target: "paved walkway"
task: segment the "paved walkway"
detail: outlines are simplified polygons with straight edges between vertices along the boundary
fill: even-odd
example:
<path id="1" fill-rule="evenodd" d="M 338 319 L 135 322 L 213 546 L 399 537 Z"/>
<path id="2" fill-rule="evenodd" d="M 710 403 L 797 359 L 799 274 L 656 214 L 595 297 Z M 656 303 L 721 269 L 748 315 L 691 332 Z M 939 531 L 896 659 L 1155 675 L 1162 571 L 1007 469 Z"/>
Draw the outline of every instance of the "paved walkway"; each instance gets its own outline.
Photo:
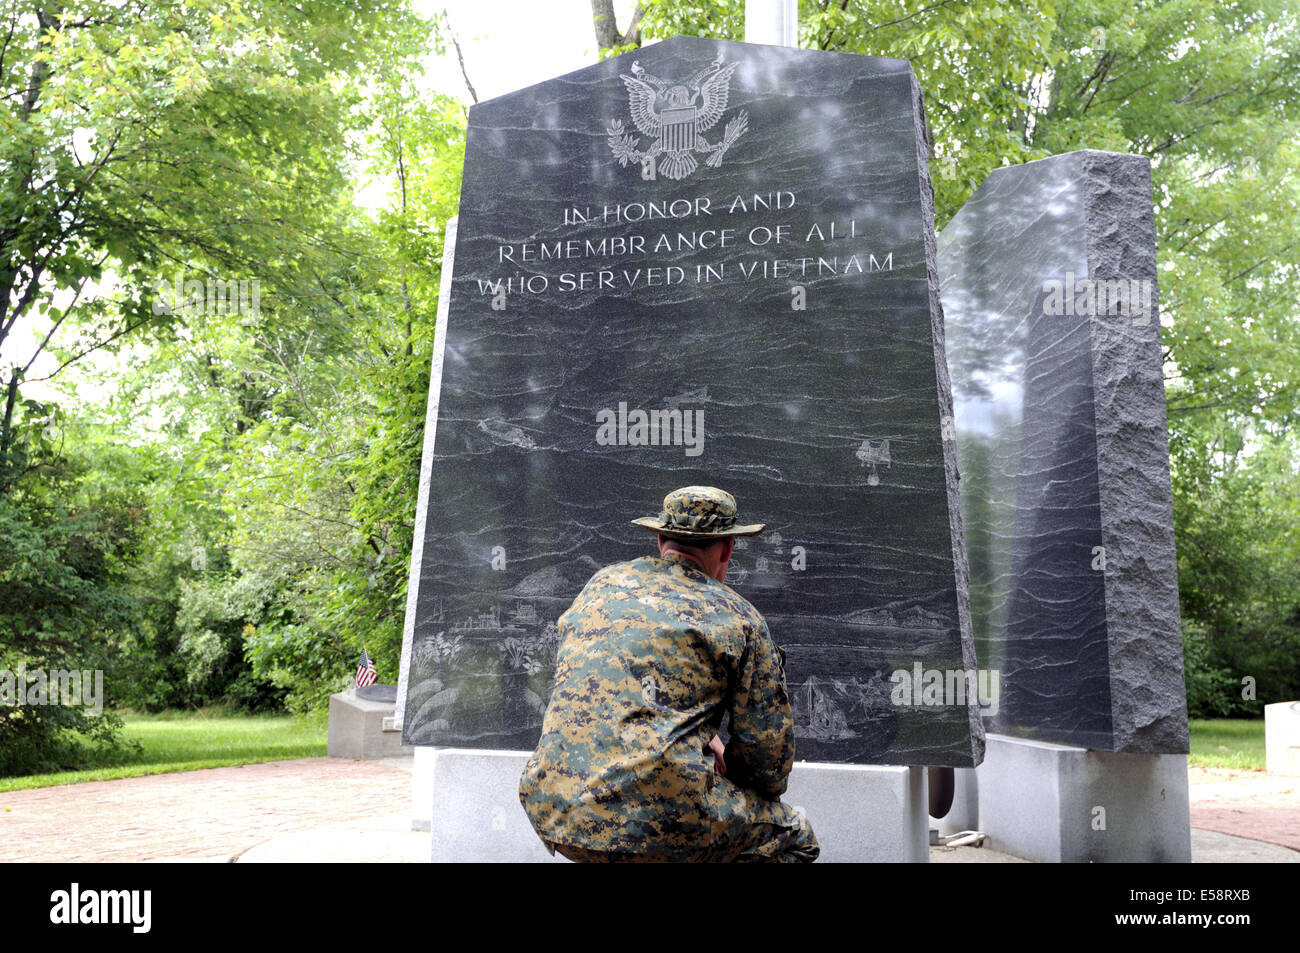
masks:
<path id="1" fill-rule="evenodd" d="M 1255 771 L 1189 767 L 1189 796 L 1192 827 L 1280 845 L 1300 852 L 1300 777 L 1286 777 Z"/>
<path id="2" fill-rule="evenodd" d="M 311 758 L 0 793 L 0 861 L 114 861 L 228 859 L 279 835 L 385 815 L 410 802 L 410 772 L 384 763 L 332 758 Z"/>
<path id="3" fill-rule="evenodd" d="M 421 862 L 428 858 L 428 834 L 409 829 L 410 758 L 375 763 L 335 758 L 316 758 L 0 793 L 0 861 L 220 861 L 261 862 L 346 860 Z M 1257 772 L 1191 768 L 1189 772 L 1194 861 L 1249 861 L 1300 862 L 1300 778 L 1281 778 Z M 1016 862 L 1016 858 L 985 848 L 933 848 L 931 860 L 938 862 Z"/>

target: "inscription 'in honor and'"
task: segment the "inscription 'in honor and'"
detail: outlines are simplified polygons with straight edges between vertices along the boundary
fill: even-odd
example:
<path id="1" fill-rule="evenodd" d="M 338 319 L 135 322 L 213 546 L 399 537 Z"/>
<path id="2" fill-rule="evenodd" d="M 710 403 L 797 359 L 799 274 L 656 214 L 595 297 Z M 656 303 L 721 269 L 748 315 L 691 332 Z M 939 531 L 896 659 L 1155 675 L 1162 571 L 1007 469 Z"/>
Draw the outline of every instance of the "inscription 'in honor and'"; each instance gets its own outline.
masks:
<path id="1" fill-rule="evenodd" d="M 681 284 L 690 279 L 701 285 L 738 277 L 742 279 L 801 279 L 894 270 L 893 252 L 863 251 L 846 255 L 797 254 L 796 245 L 858 239 L 858 222 L 852 219 L 815 221 L 799 229 L 787 222 L 734 226 L 697 224 L 668 231 L 498 243 L 496 264 L 520 266 L 592 258 L 628 258 L 725 250 L 741 247 L 780 249 L 784 256 L 743 261 L 568 271 L 552 275 L 532 273 L 477 279 L 479 293 L 500 300 L 501 294 L 613 290 Z M 617 118 L 608 124 L 609 146 L 618 164 L 640 163 L 643 178 L 683 179 L 699 168 L 694 156 L 703 153 L 706 166 L 717 168 L 727 152 L 748 129 L 748 114 L 742 109 L 728 124 L 721 140 L 713 144 L 703 135 L 717 123 L 725 111 L 735 64 L 723 64 L 721 56 L 679 84 L 661 80 L 634 62 L 631 75 L 620 74 L 629 91 L 629 112 L 643 135 L 657 137 L 644 149 Z M 717 202 L 710 196 L 564 207 L 561 225 L 607 227 L 664 221 L 686 226 L 687 220 L 794 210 L 798 201 L 792 190 L 737 195 Z"/>

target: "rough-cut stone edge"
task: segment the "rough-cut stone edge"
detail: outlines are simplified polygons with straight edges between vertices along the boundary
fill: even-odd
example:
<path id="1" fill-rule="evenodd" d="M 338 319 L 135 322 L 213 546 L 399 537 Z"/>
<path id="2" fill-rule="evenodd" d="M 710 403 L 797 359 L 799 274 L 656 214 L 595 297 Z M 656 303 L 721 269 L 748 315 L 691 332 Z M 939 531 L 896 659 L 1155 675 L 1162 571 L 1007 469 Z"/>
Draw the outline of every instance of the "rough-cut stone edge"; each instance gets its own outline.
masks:
<path id="1" fill-rule="evenodd" d="M 963 668 L 970 673 L 977 669 L 973 637 L 969 590 L 970 578 L 959 492 L 959 474 L 956 454 L 955 421 L 951 383 L 946 356 L 944 319 L 940 295 L 940 280 L 937 267 L 937 244 L 934 225 L 934 194 L 929 172 L 931 137 L 925 114 L 923 95 L 914 71 L 909 67 L 915 121 L 920 200 L 923 224 L 923 237 L 940 419 L 951 542 Z M 983 762 L 985 750 L 985 734 L 978 701 L 967 706 L 971 743 L 972 767 Z"/>
<path id="2" fill-rule="evenodd" d="M 1188 753 L 1189 747 L 1170 477 L 1158 299 L 1155 239 L 1149 160 L 1142 156 L 1086 150 L 1082 163 L 1089 279 L 1134 279 L 1151 282 L 1151 312 L 1146 324 L 1134 324 L 1131 316 L 1098 314 L 1091 319 L 1095 424 L 1102 535 L 1106 564 L 1104 575 L 1114 751 L 1160 754 Z"/>
<path id="3" fill-rule="evenodd" d="M 420 470 L 417 506 L 415 516 L 412 551 L 408 579 L 408 595 L 404 619 L 401 655 L 394 723 L 402 732 L 402 744 L 410 744 L 406 737 L 404 718 L 417 609 L 419 603 L 424 544 L 431 491 L 432 468 L 446 337 L 446 321 L 449 310 L 458 222 L 458 215 L 446 221 L 435 331 Z"/>

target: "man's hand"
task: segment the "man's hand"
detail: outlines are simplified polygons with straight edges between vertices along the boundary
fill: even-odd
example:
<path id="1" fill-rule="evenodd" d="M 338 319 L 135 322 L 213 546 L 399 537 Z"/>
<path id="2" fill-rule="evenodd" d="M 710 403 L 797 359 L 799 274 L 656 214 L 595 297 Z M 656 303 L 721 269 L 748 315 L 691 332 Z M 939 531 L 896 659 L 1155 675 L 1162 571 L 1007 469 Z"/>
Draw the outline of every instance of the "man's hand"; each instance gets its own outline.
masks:
<path id="1" fill-rule="evenodd" d="M 712 751 L 714 755 L 714 761 L 715 773 L 725 776 L 726 772 L 726 766 L 724 758 L 724 746 L 719 736 L 715 734 L 709 742 L 709 747 Z"/>

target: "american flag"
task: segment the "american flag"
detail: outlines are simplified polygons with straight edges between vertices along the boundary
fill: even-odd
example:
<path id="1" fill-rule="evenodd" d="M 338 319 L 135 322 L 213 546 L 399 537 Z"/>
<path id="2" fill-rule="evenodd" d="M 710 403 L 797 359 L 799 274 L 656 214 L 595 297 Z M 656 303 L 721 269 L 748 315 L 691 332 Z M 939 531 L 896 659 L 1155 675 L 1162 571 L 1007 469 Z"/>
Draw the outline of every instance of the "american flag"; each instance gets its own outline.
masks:
<path id="1" fill-rule="evenodd" d="M 355 677 L 355 683 L 357 687 L 364 687 L 374 684 L 378 678 L 373 661 L 364 647 L 363 647 Z"/>

